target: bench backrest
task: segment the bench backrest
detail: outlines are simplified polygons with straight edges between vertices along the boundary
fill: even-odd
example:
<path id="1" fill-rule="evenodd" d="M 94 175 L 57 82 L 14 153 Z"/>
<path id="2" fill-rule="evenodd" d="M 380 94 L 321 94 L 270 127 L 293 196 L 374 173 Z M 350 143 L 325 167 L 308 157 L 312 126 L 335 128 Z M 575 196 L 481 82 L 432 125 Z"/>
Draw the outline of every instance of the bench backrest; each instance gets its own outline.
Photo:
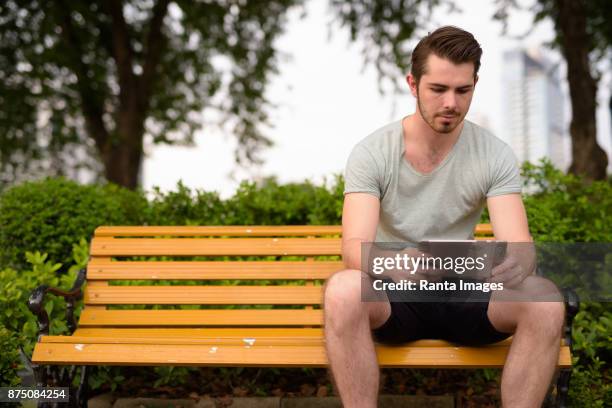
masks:
<path id="1" fill-rule="evenodd" d="M 344 266 L 341 260 L 341 226 L 262 226 L 146 227 L 98 227 L 91 244 L 91 258 L 87 270 L 87 284 L 84 301 L 85 307 L 81 315 L 79 327 L 130 326 L 134 327 L 171 326 L 185 327 L 282 326 L 320 326 L 322 322 L 321 298 L 323 281 Z M 492 235 L 490 224 L 480 224 L 474 233 L 477 237 L 490 239 Z M 118 305 L 135 305 L 136 310 L 116 310 Z"/>

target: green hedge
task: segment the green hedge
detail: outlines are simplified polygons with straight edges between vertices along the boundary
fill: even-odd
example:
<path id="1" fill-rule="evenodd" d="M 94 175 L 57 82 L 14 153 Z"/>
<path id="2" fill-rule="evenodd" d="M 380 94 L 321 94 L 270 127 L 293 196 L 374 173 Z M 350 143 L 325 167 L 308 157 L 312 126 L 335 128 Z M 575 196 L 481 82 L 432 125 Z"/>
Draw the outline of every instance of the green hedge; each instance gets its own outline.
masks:
<path id="1" fill-rule="evenodd" d="M 341 177 L 335 177 L 329 186 L 323 185 L 318 186 L 308 182 L 279 185 L 274 178 L 269 178 L 258 184 L 250 182 L 242 182 L 234 195 L 226 200 L 221 200 L 218 194 L 199 190 L 192 191 L 179 182 L 176 191 L 163 193 L 158 189 L 154 189 L 147 220 L 149 225 L 266 225 L 339 224 L 341 220 L 343 181 Z"/>
<path id="2" fill-rule="evenodd" d="M 0 267 L 10 267 L 20 270 L 28 267 L 25 257 L 26 251 L 40 251 L 47 254 L 52 261 L 67 265 L 71 263 L 71 246 L 82 238 L 89 240 L 95 228 L 99 225 L 137 225 L 145 223 L 147 219 L 148 204 L 143 194 L 134 192 L 111 185 L 101 186 L 87 186 L 63 179 L 48 179 L 43 181 L 29 182 L 9 189 L 0 196 Z"/>
<path id="3" fill-rule="evenodd" d="M 273 178 L 259 184 L 243 182 L 231 198 L 223 200 L 215 193 L 190 189 L 179 183 L 176 191 L 165 193 L 155 188 L 148 197 L 143 191 L 134 192 L 113 186 L 83 186 L 64 179 L 50 179 L 22 184 L 7 190 L 0 195 L 0 318 L 0 331 L 3 350 L 12 350 L 0 357 L 2 385 L 14 384 L 19 381 L 15 374 L 19 364 L 14 350 L 21 344 L 29 353 L 35 340 L 35 318 L 25 309 L 25 302 L 30 291 L 39 284 L 44 283 L 69 287 L 75 271 L 87 261 L 87 243 L 97 225 L 220 225 L 339 224 L 341 220 L 343 181 L 338 175 L 325 185 L 315 185 L 308 182 L 279 185 Z M 524 197 L 531 232 L 536 241 L 557 242 L 612 242 L 612 184 L 608 181 L 586 184 L 576 177 L 564 175 L 545 162 L 536 166 L 527 164 L 523 168 L 524 181 L 532 193 Z M 574 324 L 574 337 L 577 363 L 574 370 L 571 392 L 572 401 L 589 401 L 589 406 L 602 406 L 606 393 L 611 393 L 610 378 L 612 311 L 609 304 L 583 304 Z M 122 367 L 99 367 L 92 376 L 90 383 L 94 388 L 106 384 L 114 387 L 125 377 Z M 192 368 L 156 368 L 157 384 L 178 383 Z M 48 306 L 54 314 L 52 325 L 54 333 L 65 331 L 62 313 L 63 304 L 58 298 Z M 488 219 L 485 211 L 483 222 Z"/>
<path id="4" fill-rule="evenodd" d="M 524 201 L 529 221 L 530 231 L 536 241 L 547 242 L 612 242 L 612 184 L 611 180 L 588 183 L 573 175 L 567 175 L 554 168 L 549 162 L 545 161 L 538 166 L 528 163 L 524 164 L 522 173 L 525 184 L 531 188 L 535 187 L 537 192 L 525 196 Z"/>
<path id="5" fill-rule="evenodd" d="M 256 225 L 339 224 L 341 219 L 343 182 L 337 176 L 330 187 L 318 186 L 308 182 L 280 185 L 273 179 L 265 180 L 262 185 L 242 182 L 234 196 L 227 200 L 221 200 L 216 193 L 190 190 L 180 183 L 176 191 L 164 193 L 154 188 L 150 202 L 142 191 L 134 192 L 111 185 L 97 186 L 85 186 L 63 179 L 51 179 L 25 183 L 7 190 L 0 197 L 0 266 L 21 269 L 28 267 L 25 257 L 25 251 L 40 251 L 47 254 L 52 261 L 67 265 L 71 263 L 71 246 L 82 238 L 89 240 L 98 225 Z"/>

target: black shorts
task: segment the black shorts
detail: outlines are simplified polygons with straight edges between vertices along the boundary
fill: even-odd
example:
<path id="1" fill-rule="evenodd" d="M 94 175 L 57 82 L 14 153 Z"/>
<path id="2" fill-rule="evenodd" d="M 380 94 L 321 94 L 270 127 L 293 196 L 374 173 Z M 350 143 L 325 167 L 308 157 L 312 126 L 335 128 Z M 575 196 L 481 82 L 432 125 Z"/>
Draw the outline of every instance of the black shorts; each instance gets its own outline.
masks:
<path id="1" fill-rule="evenodd" d="M 391 308 L 391 315 L 383 325 L 372 331 L 375 340 L 380 343 L 389 344 L 399 344 L 421 339 L 440 339 L 460 344 L 475 346 L 494 343 L 509 337 L 511 334 L 497 331 L 493 326 L 487 316 L 490 293 L 484 295 L 486 299 L 479 298 L 478 301 L 455 301 L 433 302 L 429 301 L 413 302 L 390 302 Z"/>

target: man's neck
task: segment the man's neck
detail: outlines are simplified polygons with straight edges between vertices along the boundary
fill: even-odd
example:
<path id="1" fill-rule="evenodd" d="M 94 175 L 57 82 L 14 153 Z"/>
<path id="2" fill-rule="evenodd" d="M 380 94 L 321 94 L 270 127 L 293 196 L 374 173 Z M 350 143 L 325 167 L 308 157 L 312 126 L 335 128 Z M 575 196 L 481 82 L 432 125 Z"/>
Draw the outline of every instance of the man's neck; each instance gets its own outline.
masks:
<path id="1" fill-rule="evenodd" d="M 429 173 L 436 169 L 449 153 L 457 141 L 464 124 L 463 120 L 451 133 L 439 133 L 433 130 L 417 111 L 415 114 L 408 116 L 402 120 L 403 135 L 405 148 L 404 157 L 417 171 L 424 173 Z"/>

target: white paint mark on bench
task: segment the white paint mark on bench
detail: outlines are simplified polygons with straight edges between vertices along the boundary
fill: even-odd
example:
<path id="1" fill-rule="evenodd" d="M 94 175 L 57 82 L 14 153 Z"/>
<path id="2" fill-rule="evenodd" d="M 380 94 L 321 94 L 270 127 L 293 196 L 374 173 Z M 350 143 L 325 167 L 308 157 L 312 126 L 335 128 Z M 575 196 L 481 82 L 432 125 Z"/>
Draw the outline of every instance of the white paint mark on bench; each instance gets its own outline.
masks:
<path id="1" fill-rule="evenodd" d="M 246 229 L 246 232 L 249 233 L 253 232 L 253 230 L 251 229 Z"/>
<path id="2" fill-rule="evenodd" d="M 245 347 L 249 348 L 249 347 L 253 346 L 256 340 L 255 338 L 243 338 L 243 342 L 244 342 L 248 345 Z"/>
<path id="3" fill-rule="evenodd" d="M 212 346 L 209 351 L 209 353 L 213 354 L 217 352 L 218 348 L 217 346 Z"/>
<path id="4" fill-rule="evenodd" d="M 84 344 L 75 344 L 74 348 L 79 351 L 82 351 L 84 347 Z"/>

